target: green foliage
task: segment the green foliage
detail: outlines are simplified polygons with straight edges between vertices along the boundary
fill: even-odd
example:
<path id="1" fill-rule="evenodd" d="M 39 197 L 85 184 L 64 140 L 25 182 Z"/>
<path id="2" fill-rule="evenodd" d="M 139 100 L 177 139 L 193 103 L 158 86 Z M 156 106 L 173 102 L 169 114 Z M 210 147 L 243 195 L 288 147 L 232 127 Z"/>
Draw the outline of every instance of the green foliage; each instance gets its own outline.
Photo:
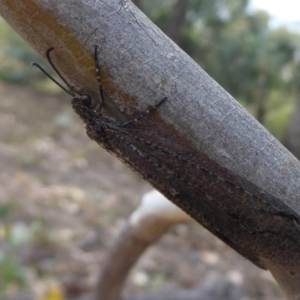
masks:
<path id="1" fill-rule="evenodd" d="M 26 282 L 25 279 L 25 274 L 22 270 L 22 267 L 16 256 L 5 256 L 2 260 L 0 257 L 0 292 L 6 291 L 12 285 L 20 287 L 24 287 Z"/>
<path id="2" fill-rule="evenodd" d="M 1 37 L 0 60 L 0 79 L 8 82 L 22 84 L 27 84 L 35 80 L 41 78 L 39 72 L 36 72 L 36 69 L 31 66 L 32 61 L 42 62 L 40 58 L 4 21 L 0 17 L 0 31 Z"/>
<path id="3" fill-rule="evenodd" d="M 0 206 L 0 221 L 3 220 L 8 217 L 11 212 L 13 209 L 12 205 L 8 204 L 3 204 L 1 205 Z"/>
<path id="4" fill-rule="evenodd" d="M 59 242 L 57 235 L 54 231 L 50 231 L 46 223 L 42 219 L 33 221 L 28 225 L 24 223 L 12 223 L 10 219 L 13 219 L 14 207 L 8 204 L 0 205 L 0 233 L 1 231 L 0 240 L 1 247 L 0 252 L 0 299 L 3 299 L 8 293 L 12 289 L 16 291 L 26 288 L 26 277 L 25 268 L 21 260 L 22 254 L 25 248 L 33 245 L 36 249 L 56 249 Z"/>
<path id="5" fill-rule="evenodd" d="M 279 28 L 269 28 L 270 18 L 265 11 L 250 12 L 248 8 L 249 0 L 238 1 L 232 0 L 189 0 L 189 8 L 185 18 L 185 24 L 180 30 L 182 37 L 181 47 L 192 57 L 219 83 L 230 93 L 249 107 L 258 120 L 282 138 L 287 127 L 288 120 L 295 101 L 286 101 L 286 99 L 293 99 L 299 91 L 298 83 L 300 76 L 300 64 L 297 59 L 300 48 L 300 36 L 285 29 Z M 167 33 L 170 22 L 173 7 L 176 1 L 170 1 L 156 2 L 144 1 L 145 13 L 159 26 Z M 281 96 L 278 106 L 278 99 L 273 99 L 274 92 L 279 90 L 277 94 Z M 275 122 L 274 118 L 279 118 L 281 122 Z M 274 100 L 277 104 L 273 104 Z"/>
<path id="6" fill-rule="evenodd" d="M 26 283 L 25 277 L 25 273 L 21 264 L 15 252 L 15 245 L 13 241 L 12 235 L 13 231 L 8 223 L 3 222 L 8 218 L 13 211 L 13 207 L 8 204 L 4 204 L 0 206 L 0 229 L 4 233 L 2 242 L 0 238 L 2 249 L 6 249 L 4 252 L 0 251 L 0 295 L 4 296 L 6 291 L 13 286 L 20 288 L 24 287 Z"/>
<path id="7" fill-rule="evenodd" d="M 274 136 L 280 140 L 285 140 L 285 136 L 287 132 L 289 124 L 295 105 L 295 98 L 293 95 L 289 95 L 282 90 L 276 90 L 274 89 L 270 95 L 270 106 L 267 111 L 265 121 L 266 126 Z"/>

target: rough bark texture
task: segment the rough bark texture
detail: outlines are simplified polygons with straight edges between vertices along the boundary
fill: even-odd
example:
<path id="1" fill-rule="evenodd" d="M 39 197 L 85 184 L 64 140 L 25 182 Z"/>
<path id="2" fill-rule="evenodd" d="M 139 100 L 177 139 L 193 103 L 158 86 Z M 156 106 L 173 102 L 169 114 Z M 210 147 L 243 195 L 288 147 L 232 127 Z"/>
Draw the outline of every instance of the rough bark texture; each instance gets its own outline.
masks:
<path id="1" fill-rule="evenodd" d="M 0 13 L 15 30 L 39 53 L 44 56 L 47 48 L 54 47 L 53 59 L 60 70 L 77 89 L 91 95 L 96 103 L 99 99 L 94 70 L 93 51 L 95 45 L 99 45 L 102 81 L 106 93 L 105 114 L 113 117 L 120 124 L 137 116 L 139 111 L 144 111 L 164 97 L 169 98 L 156 112 L 147 117 L 147 129 L 127 138 L 128 131 L 119 126 L 119 133 L 114 128 L 113 152 L 146 178 L 171 200 L 237 251 L 259 266 L 271 270 L 289 299 L 299 299 L 300 261 L 300 201 L 300 167 L 298 160 L 292 155 L 191 59 L 145 17 L 129 0 L 80 0 L 76 1 L 40 0 L 0 0 Z M 119 142 L 125 141 L 129 149 L 135 142 L 150 158 L 144 164 L 140 157 L 138 163 L 126 156 Z M 139 168 L 150 168 L 144 173 Z M 157 156 L 151 156 L 154 150 Z"/>

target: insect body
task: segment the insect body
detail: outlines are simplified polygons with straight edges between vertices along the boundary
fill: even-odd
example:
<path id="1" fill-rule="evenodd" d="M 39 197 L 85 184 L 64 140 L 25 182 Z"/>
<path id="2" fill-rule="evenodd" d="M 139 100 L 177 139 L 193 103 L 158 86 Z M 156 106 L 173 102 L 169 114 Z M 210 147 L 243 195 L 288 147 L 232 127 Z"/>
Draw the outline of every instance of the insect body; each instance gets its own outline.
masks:
<path id="1" fill-rule="evenodd" d="M 159 190 L 170 200 L 180 207 L 213 233 L 241 254 L 259 266 L 264 267 L 260 257 L 288 265 L 292 261 L 298 261 L 300 266 L 300 221 L 298 215 L 280 200 L 265 192 L 247 180 L 235 175 L 206 156 L 198 151 L 191 149 L 190 145 L 173 141 L 174 134 L 170 131 L 160 129 L 155 123 L 150 127 L 146 116 L 163 103 L 168 98 L 163 98 L 159 103 L 135 118 L 124 123 L 120 123 L 116 119 L 103 115 L 104 93 L 101 81 L 97 53 L 97 47 L 95 47 L 95 65 L 97 80 L 99 85 L 100 103 L 94 106 L 89 95 L 76 92 L 72 86 L 67 82 L 53 64 L 50 55 L 53 48 L 47 50 L 47 59 L 52 67 L 67 86 L 68 90 L 47 73 L 39 64 L 33 63 L 37 67 L 66 92 L 72 96 L 72 106 L 75 111 L 85 123 L 88 136 L 108 151 L 116 156 Z"/>
<path id="2" fill-rule="evenodd" d="M 49 48 L 46 52 L 47 59 L 51 66 L 57 74 L 68 87 L 68 90 L 56 80 L 42 67 L 37 63 L 31 63 L 38 68 L 49 78 L 67 93 L 73 97 L 71 102 L 74 110 L 87 125 L 87 134 L 93 139 L 96 132 L 98 143 L 105 148 L 110 148 L 107 144 L 109 139 L 108 136 L 107 131 L 111 132 L 119 128 L 119 133 L 122 127 L 125 128 L 129 124 L 140 120 L 163 103 L 167 98 L 163 98 L 160 102 L 134 119 L 121 124 L 120 124 L 113 118 L 103 116 L 101 112 L 103 105 L 105 102 L 103 88 L 100 75 L 100 70 L 98 58 L 98 47 L 95 45 L 94 59 L 95 57 L 95 67 L 96 75 L 99 87 L 100 101 L 94 108 L 92 105 L 92 100 L 90 95 L 77 92 L 65 79 L 58 70 L 52 61 L 50 54 L 54 48 Z"/>

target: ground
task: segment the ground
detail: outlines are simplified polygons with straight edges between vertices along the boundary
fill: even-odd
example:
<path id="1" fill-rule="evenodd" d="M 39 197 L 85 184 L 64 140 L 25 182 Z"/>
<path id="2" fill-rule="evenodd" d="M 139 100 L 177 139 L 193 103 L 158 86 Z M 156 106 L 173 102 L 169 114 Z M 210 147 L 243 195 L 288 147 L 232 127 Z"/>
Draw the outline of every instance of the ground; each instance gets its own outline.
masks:
<path id="1" fill-rule="evenodd" d="M 15 262 L 11 268 L 18 268 L 15 280 L 0 278 L 0 289 L 5 284 L 7 299 L 13 299 L 16 294 L 25 295 L 25 290 L 30 299 L 37 299 L 51 287 L 56 286 L 64 292 L 66 299 L 73 299 L 92 290 L 106 253 L 107 246 L 119 228 L 138 204 L 141 196 L 152 188 L 119 161 L 103 150 L 86 136 L 83 124 L 72 110 L 69 99 L 64 96 L 50 96 L 27 88 L 0 83 L 0 262 L 9 261 Z M 147 292 L 168 291 L 201 287 L 208 277 L 215 273 L 234 278 L 241 286 L 248 300 L 253 299 L 275 300 L 284 298 L 268 271 L 261 270 L 236 253 L 196 223 L 176 226 L 144 254 L 131 274 L 123 292 L 127 296 Z"/>

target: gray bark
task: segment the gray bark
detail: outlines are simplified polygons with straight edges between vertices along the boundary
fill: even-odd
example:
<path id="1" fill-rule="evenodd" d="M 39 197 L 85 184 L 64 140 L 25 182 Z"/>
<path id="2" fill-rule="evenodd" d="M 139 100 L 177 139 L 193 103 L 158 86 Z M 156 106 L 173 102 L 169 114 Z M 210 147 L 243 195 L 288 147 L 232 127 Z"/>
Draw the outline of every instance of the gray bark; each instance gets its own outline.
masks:
<path id="1" fill-rule="evenodd" d="M 156 133 L 173 138 L 164 141 L 174 144 L 174 151 L 185 147 L 186 151 L 175 155 L 179 165 L 189 161 L 181 170 L 185 172 L 184 192 L 163 185 L 169 178 L 155 173 L 151 183 L 192 216 L 233 248 L 259 266 L 270 270 L 289 299 L 300 299 L 300 223 L 299 219 L 300 205 L 300 163 L 283 146 L 190 58 L 157 28 L 128 0 L 90 0 L 66 1 L 30 0 L 26 1 L 0 0 L 0 13 L 15 30 L 43 56 L 47 48 L 54 46 L 53 59 L 60 70 L 75 87 L 89 94 L 95 99 L 99 98 L 94 72 L 93 48 L 99 44 L 103 86 L 108 96 L 105 103 L 106 113 L 122 123 L 165 97 L 169 98 L 157 111 L 151 119 L 161 131 Z M 203 176 L 192 177 L 197 169 Z M 183 168 L 194 169 L 189 173 Z"/>

